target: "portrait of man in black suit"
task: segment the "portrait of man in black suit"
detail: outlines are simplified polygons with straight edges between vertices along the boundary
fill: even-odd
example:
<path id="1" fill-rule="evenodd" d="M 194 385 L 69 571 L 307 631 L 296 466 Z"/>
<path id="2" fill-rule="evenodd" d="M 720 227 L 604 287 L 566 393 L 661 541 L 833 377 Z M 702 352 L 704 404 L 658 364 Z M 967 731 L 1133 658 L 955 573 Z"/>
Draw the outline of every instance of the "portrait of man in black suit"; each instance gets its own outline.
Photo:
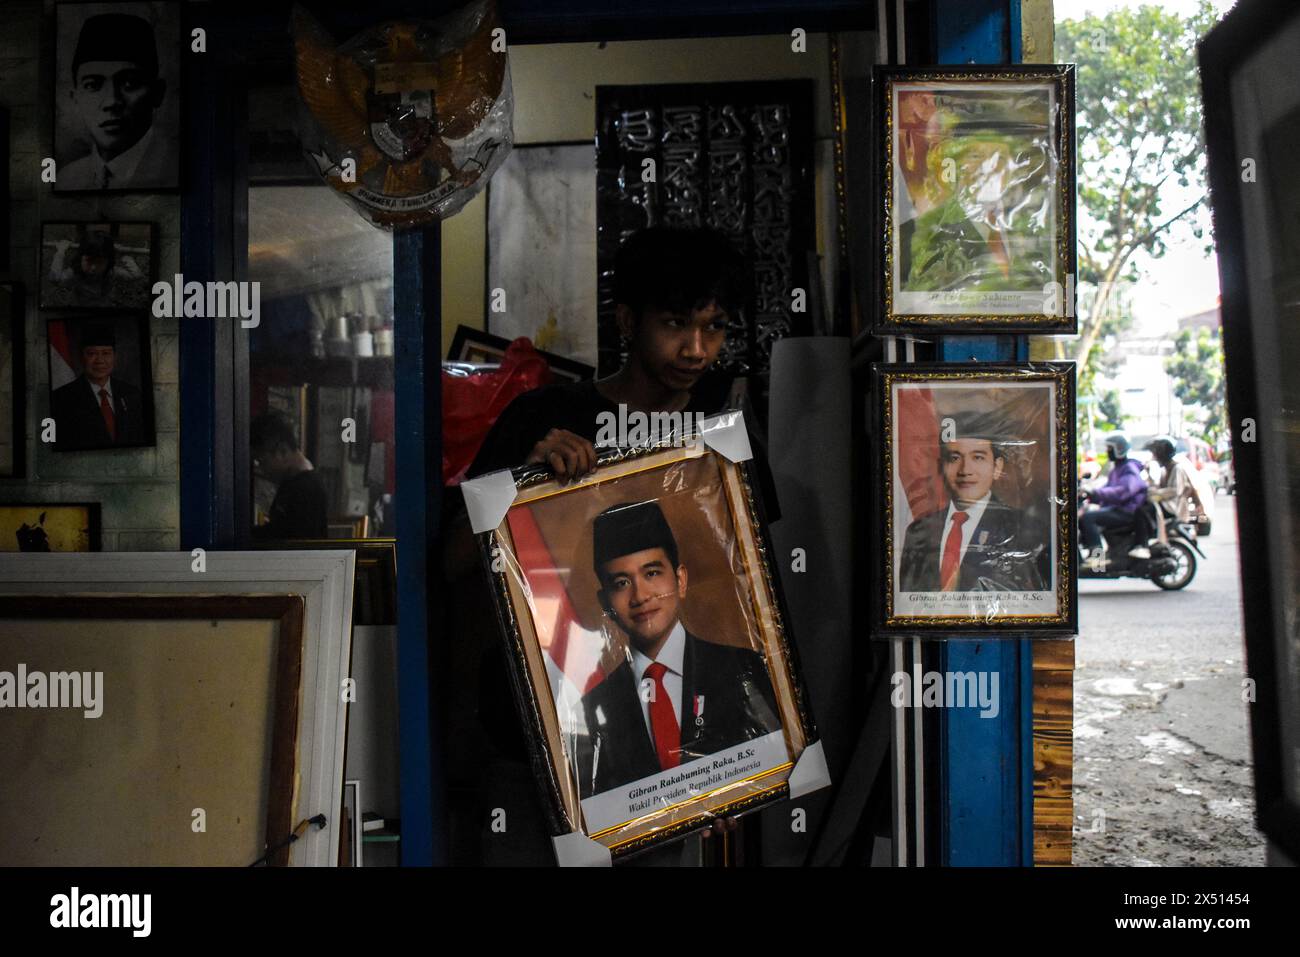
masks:
<path id="1" fill-rule="evenodd" d="M 645 501 L 618 505 L 599 513 L 593 523 L 593 563 L 600 586 L 599 599 L 606 614 L 628 638 L 626 659 L 582 699 L 587 734 L 578 756 L 581 795 L 585 798 L 735 746 L 781 729 L 772 687 L 763 658 L 750 649 L 710 642 L 688 630 L 680 615 L 689 580 L 687 567 L 681 560 L 676 539 L 658 503 Z"/>
<path id="2" fill-rule="evenodd" d="M 50 413 L 55 423 L 55 447 L 57 451 L 85 450 L 148 445 L 154 441 L 151 406 L 142 391 L 141 385 L 119 367 L 118 336 L 113 323 L 93 322 L 82 325 L 78 336 L 76 324 L 68 320 L 54 320 L 66 324 L 75 339 L 72 351 L 77 374 L 76 378 L 51 392 Z M 145 361 L 144 356 L 136 352 L 142 366 Z"/>
<path id="3" fill-rule="evenodd" d="M 1025 511 L 1003 502 L 993 490 L 1007 466 L 1007 447 L 1024 443 L 1007 433 L 992 415 L 962 414 L 942 418 L 936 465 L 946 493 L 945 505 L 912 521 L 906 530 L 899 572 L 899 590 L 905 592 L 1039 591 L 1049 588 L 1050 576 L 1049 538 L 1047 529 L 1030 519 Z"/>

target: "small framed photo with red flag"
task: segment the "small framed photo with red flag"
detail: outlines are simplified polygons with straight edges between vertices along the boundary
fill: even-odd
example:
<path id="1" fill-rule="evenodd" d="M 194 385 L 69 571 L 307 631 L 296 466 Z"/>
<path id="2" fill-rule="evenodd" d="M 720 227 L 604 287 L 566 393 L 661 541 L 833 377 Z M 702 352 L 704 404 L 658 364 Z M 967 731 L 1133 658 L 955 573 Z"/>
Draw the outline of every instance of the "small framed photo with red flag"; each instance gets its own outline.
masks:
<path id="1" fill-rule="evenodd" d="M 879 590 L 874 626 L 875 635 L 1016 636 L 1073 634 L 1077 621 L 1074 367 L 1071 363 L 1046 363 L 958 365 L 876 365 L 878 422 L 876 514 L 881 546 L 875 576 Z"/>
<path id="2" fill-rule="evenodd" d="M 52 420 L 54 451 L 80 451 L 153 446 L 155 442 L 151 345 L 148 316 L 142 313 L 99 317 L 66 317 L 47 320 L 49 387 L 48 417 Z M 48 423 L 42 426 L 42 441 L 47 434 Z"/>
<path id="3" fill-rule="evenodd" d="M 512 680 L 551 820 L 557 858 L 561 864 L 607 862 L 687 835 L 712 823 L 829 784 L 775 571 L 741 413 L 731 413 L 699 423 L 691 438 L 633 450 L 606 449 L 594 473 L 564 485 L 544 466 L 494 473 L 463 483 L 472 526 L 478 534 L 512 664 Z"/>

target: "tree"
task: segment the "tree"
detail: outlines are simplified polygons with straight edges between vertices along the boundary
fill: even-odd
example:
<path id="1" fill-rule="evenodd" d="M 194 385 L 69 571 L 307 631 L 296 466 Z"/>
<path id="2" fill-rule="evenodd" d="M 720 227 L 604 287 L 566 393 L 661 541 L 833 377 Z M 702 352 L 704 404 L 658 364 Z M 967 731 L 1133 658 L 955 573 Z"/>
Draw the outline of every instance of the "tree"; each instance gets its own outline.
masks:
<path id="1" fill-rule="evenodd" d="M 1196 406 L 1203 410 L 1203 418 L 1200 422 L 1206 443 L 1216 446 L 1225 429 L 1227 421 L 1222 344 L 1218 333 L 1202 327 L 1194 335 L 1191 329 L 1181 329 L 1175 340 L 1175 352 L 1165 359 L 1165 370 L 1172 378 L 1175 395 L 1186 405 Z"/>
<path id="2" fill-rule="evenodd" d="M 1201 105 L 1195 45 L 1218 19 L 1208 0 L 1201 0 L 1197 12 L 1188 19 L 1149 5 L 1057 24 L 1056 60 L 1076 63 L 1079 227 L 1079 284 L 1090 284 L 1097 290 L 1081 319 L 1075 358 L 1084 367 L 1108 317 L 1108 303 L 1117 282 L 1138 280 L 1139 252 L 1156 259 L 1165 254 L 1168 230 L 1207 202 Z M 1172 212 L 1164 207 L 1162 191 L 1171 180 L 1194 191 L 1197 198 L 1189 206 Z"/>

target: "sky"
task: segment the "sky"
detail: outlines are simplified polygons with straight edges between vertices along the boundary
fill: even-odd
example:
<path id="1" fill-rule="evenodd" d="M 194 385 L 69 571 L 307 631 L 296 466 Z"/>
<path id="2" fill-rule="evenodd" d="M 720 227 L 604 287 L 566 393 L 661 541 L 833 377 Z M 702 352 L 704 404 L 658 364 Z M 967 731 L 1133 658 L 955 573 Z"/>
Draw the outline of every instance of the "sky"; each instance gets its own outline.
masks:
<path id="1" fill-rule="evenodd" d="M 1134 287 L 1130 296 L 1137 321 L 1135 330 L 1139 335 L 1172 334 L 1179 318 L 1214 308 L 1219 292 L 1217 261 L 1204 248 L 1210 237 L 1208 211 L 1201 211 L 1200 219 L 1206 239 L 1197 240 L 1188 228 L 1174 228 L 1166 255 L 1157 261 L 1144 257 L 1140 263 L 1143 280 Z M 1139 7 L 1146 2 L 1174 12 L 1189 14 L 1197 7 L 1197 0 L 1054 0 L 1055 20 L 1077 19 L 1092 14 L 1103 14 L 1114 9 Z M 1190 203 L 1195 197 L 1183 199 L 1184 192 L 1175 185 L 1164 199 L 1163 207 L 1175 213 Z M 1212 5 L 1222 14 L 1230 10 L 1236 0 L 1212 0 Z"/>

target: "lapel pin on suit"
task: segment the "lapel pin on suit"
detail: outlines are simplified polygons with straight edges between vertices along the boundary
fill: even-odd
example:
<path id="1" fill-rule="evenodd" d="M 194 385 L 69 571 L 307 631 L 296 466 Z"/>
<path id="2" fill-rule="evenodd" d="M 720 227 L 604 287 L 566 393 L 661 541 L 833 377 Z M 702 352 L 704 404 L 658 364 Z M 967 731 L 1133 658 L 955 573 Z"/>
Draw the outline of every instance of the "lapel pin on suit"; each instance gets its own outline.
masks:
<path id="1" fill-rule="evenodd" d="M 705 695 L 695 695 L 694 700 L 694 708 L 695 722 L 696 726 L 702 726 L 704 722 L 703 714 L 704 710 L 705 699 Z"/>

